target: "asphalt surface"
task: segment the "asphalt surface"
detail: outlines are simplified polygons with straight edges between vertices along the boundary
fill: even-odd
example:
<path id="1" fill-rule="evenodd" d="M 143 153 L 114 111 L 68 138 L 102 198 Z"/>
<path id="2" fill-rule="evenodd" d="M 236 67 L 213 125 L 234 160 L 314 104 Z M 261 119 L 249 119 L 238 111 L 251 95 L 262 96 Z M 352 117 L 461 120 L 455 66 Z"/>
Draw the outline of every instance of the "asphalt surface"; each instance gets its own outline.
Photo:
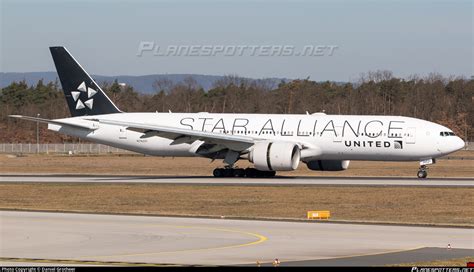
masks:
<path id="1" fill-rule="evenodd" d="M 0 264 L 12 264 L 12 260 L 6 258 L 31 258 L 23 260 L 26 264 L 40 262 L 31 259 L 44 259 L 43 263 L 54 263 L 54 260 L 68 260 L 77 264 L 83 261 L 99 265 L 106 262 L 199 265 L 253 265 L 257 260 L 263 263 L 271 263 L 275 258 L 279 258 L 283 265 L 381 265 L 404 262 L 421 261 L 469 256 L 474 256 L 474 228 L 451 228 L 352 224 L 279 222 L 268 221 L 139 216 L 105 215 L 58 213 L 0 211 L 0 257 Z M 13 264 L 22 264 L 20 259 L 16 259 Z M 445 249 L 448 244 L 452 246 L 451 250 Z"/>
<path id="2" fill-rule="evenodd" d="M 435 260 L 446 260 L 459 258 L 470 257 L 474 260 L 474 249 L 453 249 L 447 250 L 447 248 L 441 248 L 427 247 L 411 250 L 391 253 L 360 256 L 344 258 L 325 259 L 319 260 L 291 261 L 280 264 L 280 266 L 352 266 L 381 266 L 403 264 L 421 262 L 427 262 Z M 273 266 L 273 263 L 266 263 L 261 266 Z M 254 266 L 254 264 L 249 264 L 249 266 Z"/>
<path id="3" fill-rule="evenodd" d="M 168 176 L 90 176 L 80 175 L 76 176 L 72 175 L 6 175 L 0 175 L 0 182 L 40 182 L 44 183 L 48 182 L 67 183 L 150 183 L 173 184 L 194 184 L 217 185 L 231 185 L 236 184 L 243 185 L 343 185 L 366 186 L 424 186 L 469 187 L 474 186 L 474 178 L 430 178 L 426 179 L 410 178 L 370 177 L 287 177 L 261 178 L 216 178 L 207 176 L 203 177 L 199 176 L 194 177 L 192 176 L 172 177 Z"/>

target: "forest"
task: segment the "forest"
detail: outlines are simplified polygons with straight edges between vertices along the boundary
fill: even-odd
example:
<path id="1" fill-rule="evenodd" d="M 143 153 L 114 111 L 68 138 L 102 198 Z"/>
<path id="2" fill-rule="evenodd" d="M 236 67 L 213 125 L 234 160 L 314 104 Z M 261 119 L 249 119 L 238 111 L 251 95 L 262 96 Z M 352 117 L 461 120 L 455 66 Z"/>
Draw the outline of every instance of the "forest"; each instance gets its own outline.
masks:
<path id="1" fill-rule="evenodd" d="M 389 71 L 376 71 L 362 74 L 356 82 L 351 83 L 319 82 L 308 79 L 299 79 L 280 82 L 277 86 L 264 80 L 252 80 L 230 75 L 216 81 L 210 90 L 206 91 L 190 76 L 177 85 L 166 79 L 156 80 L 153 84 L 155 94 L 143 94 L 129 86 L 124 86 L 116 81 L 112 83 L 98 83 L 107 94 L 122 111 L 129 112 L 169 111 L 176 112 L 249 113 L 273 113 L 300 114 L 318 112 L 329 114 L 376 115 L 399 115 L 413 117 L 431 121 L 447 126 L 466 141 L 474 141 L 474 80 L 460 77 L 444 77 L 435 73 L 424 77 L 412 76 L 408 78 L 397 78 Z M 29 87 L 24 81 L 12 83 L 0 91 L 0 143 L 36 143 L 36 123 L 9 118 L 10 113 L 47 118 L 62 118 L 70 116 L 59 81 L 46 83 L 41 80 Z M 78 139 L 48 131 L 46 125 L 40 124 L 40 143 L 76 142 Z"/>

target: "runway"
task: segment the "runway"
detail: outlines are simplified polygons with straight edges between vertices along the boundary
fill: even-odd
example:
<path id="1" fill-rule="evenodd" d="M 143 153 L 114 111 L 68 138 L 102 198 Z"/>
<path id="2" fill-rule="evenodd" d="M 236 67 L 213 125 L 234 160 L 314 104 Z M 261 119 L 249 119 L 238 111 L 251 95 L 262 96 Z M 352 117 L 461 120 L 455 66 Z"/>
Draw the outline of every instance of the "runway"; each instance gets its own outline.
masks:
<path id="1" fill-rule="evenodd" d="M 0 182 L 58 182 L 65 183 L 150 183 L 173 184 L 194 184 L 217 185 L 232 185 L 236 184 L 241 185 L 329 185 L 372 186 L 427 186 L 460 187 L 470 187 L 474 186 L 474 178 L 431 178 L 423 179 L 403 177 L 396 177 L 392 178 L 388 177 L 285 177 L 265 178 L 217 178 L 206 176 L 183 176 L 179 177 L 163 176 L 107 176 L 67 175 L 6 175 L 0 175 Z"/>
<path id="2" fill-rule="evenodd" d="M 474 255 L 474 229 L 460 228 L 438 228 L 403 226 L 362 225 L 325 223 L 310 223 L 191 218 L 141 216 L 103 215 L 56 213 L 0 211 L 1 238 L 2 244 L 0 248 L 1 264 L 13 264 L 7 258 L 25 258 L 79 261 L 140 263 L 196 265 L 255 265 L 257 260 L 263 263 L 269 263 L 276 258 L 280 259 L 283 265 L 318 265 L 318 262 L 330 262 L 330 265 L 350 265 L 349 260 L 358 265 L 381 265 L 420 260 L 451 258 Z M 447 243 L 452 245 L 452 250 L 446 250 Z"/>

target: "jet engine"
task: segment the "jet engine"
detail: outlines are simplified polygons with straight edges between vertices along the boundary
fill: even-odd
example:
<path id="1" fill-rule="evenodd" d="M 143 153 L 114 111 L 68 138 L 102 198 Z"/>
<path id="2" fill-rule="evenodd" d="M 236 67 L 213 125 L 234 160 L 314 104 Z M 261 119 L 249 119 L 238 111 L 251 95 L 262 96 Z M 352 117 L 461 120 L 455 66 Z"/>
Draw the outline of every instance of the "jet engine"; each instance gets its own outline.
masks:
<path id="1" fill-rule="evenodd" d="M 319 171 L 340 171 L 348 169 L 350 161 L 348 160 L 314 160 L 306 162 L 307 166 L 310 170 Z"/>
<path id="2" fill-rule="evenodd" d="M 294 170 L 298 167 L 300 160 L 300 150 L 299 146 L 293 143 L 283 142 L 260 142 L 255 144 L 250 152 L 249 157 L 249 161 L 253 163 L 256 169 L 263 171 L 289 171 Z"/>

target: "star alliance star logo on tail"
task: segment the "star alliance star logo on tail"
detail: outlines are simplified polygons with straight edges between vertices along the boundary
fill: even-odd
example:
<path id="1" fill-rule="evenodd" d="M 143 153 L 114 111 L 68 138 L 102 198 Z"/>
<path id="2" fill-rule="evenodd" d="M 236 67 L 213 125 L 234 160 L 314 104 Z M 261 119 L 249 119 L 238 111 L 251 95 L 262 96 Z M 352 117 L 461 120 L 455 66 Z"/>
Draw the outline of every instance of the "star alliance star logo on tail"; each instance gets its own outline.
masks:
<path id="1" fill-rule="evenodd" d="M 77 91 L 71 91 L 71 94 L 76 104 L 75 110 L 83 109 L 86 107 L 92 110 L 93 106 L 93 102 L 94 102 L 92 97 L 98 92 L 92 88 L 86 86 L 86 85 L 84 81 L 77 87 Z M 87 93 L 87 100 L 83 102 L 80 98 L 81 94 L 82 93 Z"/>

